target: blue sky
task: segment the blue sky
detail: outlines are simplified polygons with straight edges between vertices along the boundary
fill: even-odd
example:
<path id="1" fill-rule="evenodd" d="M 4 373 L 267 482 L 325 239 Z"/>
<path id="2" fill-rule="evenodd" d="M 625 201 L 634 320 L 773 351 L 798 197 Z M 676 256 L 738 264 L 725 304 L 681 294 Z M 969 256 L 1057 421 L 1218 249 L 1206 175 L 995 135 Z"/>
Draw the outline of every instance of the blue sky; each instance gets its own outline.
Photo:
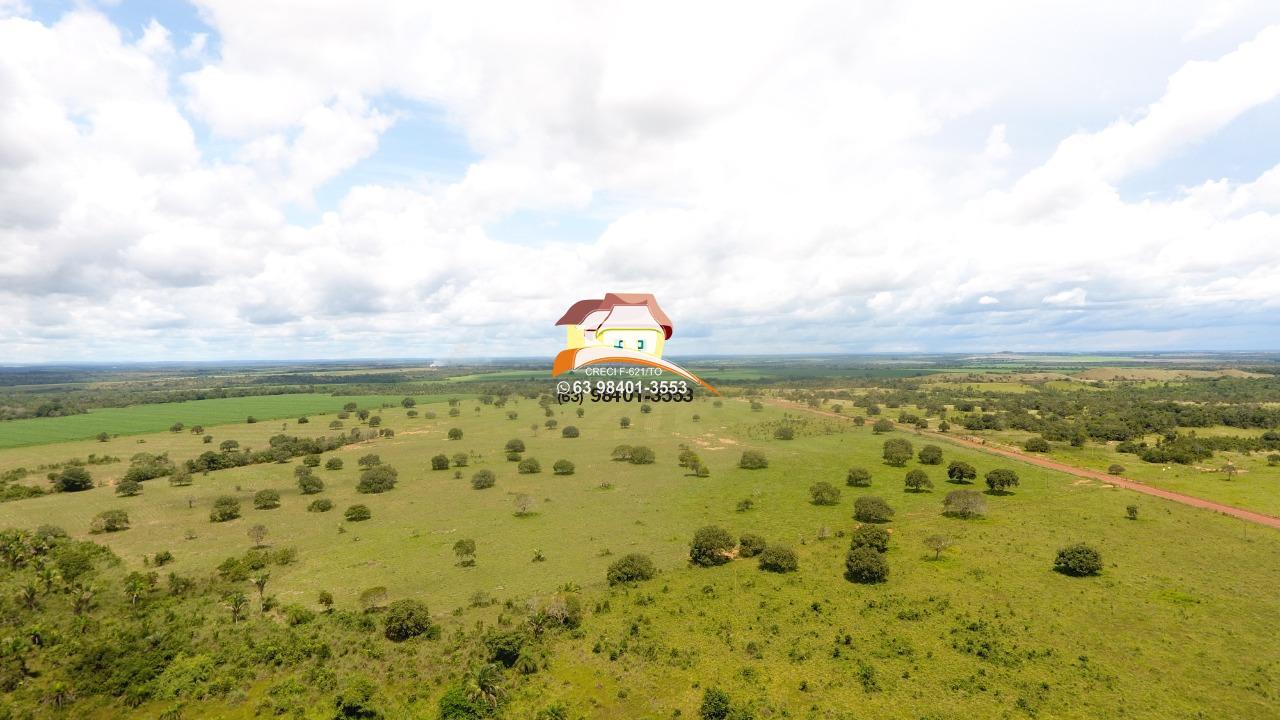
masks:
<path id="1" fill-rule="evenodd" d="M 572 301 L 609 292 L 654 292 L 676 323 L 672 353 L 1196 349 L 1277 349 L 1280 259 L 1280 8 L 1269 2 L 1171 1 L 1159 13 L 1100 2 L 1061 4 L 809 3 L 787 6 L 728 3 L 533 7 L 504 1 L 435 7 L 413 2 L 26 2 L 0 2 L 0 219 L 0 338 L 13 360 L 528 356 L 554 352 L 561 336 L 552 323 Z"/>

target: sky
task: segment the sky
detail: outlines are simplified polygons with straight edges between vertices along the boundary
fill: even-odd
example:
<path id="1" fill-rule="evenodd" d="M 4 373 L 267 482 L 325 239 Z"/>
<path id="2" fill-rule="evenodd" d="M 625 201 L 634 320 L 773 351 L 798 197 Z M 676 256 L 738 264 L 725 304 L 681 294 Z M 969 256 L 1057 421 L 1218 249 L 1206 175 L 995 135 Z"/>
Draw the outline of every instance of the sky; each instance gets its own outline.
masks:
<path id="1" fill-rule="evenodd" d="M 555 322 L 573 302 L 611 292 L 652 292 L 675 324 L 669 354 L 1189 350 L 1280 350 L 1280 5 L 1270 0 L 858 2 L 422 2 L 418 0 L 218 0 L 134 2 L 0 0 L 0 362 L 522 356 L 553 355 L 564 339 Z"/>

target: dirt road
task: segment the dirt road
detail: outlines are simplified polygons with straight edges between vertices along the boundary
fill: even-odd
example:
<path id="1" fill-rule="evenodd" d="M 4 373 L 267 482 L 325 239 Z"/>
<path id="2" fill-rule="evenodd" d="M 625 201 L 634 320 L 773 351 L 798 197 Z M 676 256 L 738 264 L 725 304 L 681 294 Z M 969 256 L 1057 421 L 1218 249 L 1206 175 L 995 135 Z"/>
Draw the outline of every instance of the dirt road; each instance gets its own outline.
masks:
<path id="1" fill-rule="evenodd" d="M 1097 481 L 1191 506 L 1214 511 L 1280 530 L 1280 517 L 1273 516 L 1154 487 L 1113 475 L 1060 462 L 1044 457 L 932 430 L 919 430 L 914 426 L 896 424 L 900 429 L 955 445 L 959 445 L 991 454 L 1007 457 L 1030 464 Z M 778 406 L 806 411 L 817 414 L 850 420 L 850 416 L 813 408 L 797 403 L 777 399 L 769 401 Z"/>

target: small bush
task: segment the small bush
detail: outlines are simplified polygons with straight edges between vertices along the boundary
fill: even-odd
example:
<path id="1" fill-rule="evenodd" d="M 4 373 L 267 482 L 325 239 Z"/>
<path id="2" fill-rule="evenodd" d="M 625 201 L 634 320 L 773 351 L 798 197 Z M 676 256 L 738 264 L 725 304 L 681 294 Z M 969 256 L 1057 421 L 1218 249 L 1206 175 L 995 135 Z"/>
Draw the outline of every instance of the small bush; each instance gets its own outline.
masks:
<path id="1" fill-rule="evenodd" d="M 131 497 L 142 493 L 142 484 L 136 480 L 128 479 L 124 479 L 117 483 L 115 489 L 115 495 L 122 497 Z"/>
<path id="2" fill-rule="evenodd" d="M 646 446 L 632 446 L 628 461 L 632 464 L 653 464 L 656 459 L 656 454 L 652 449 Z"/>
<path id="3" fill-rule="evenodd" d="M 690 545 L 690 558 L 696 565 L 711 566 L 723 564 L 729 561 L 728 553 L 734 548 L 735 543 L 731 535 L 721 527 L 715 526 L 704 526 L 697 531 Z"/>
<path id="4" fill-rule="evenodd" d="M 570 425 L 562 428 L 562 438 L 577 438 L 581 435 L 579 429 L 575 426 Z"/>
<path id="5" fill-rule="evenodd" d="M 904 482 L 906 490 L 912 492 L 923 492 L 933 489 L 933 484 L 926 473 L 922 470 L 918 469 L 913 469 L 907 472 Z"/>
<path id="6" fill-rule="evenodd" d="M 850 549 L 861 547 L 869 547 L 878 552 L 887 552 L 890 539 L 889 533 L 884 529 L 875 525 L 865 524 L 857 527 L 850 534 L 851 540 Z"/>
<path id="7" fill-rule="evenodd" d="M 900 438 L 892 438 L 883 442 L 882 456 L 886 464 L 899 467 L 904 465 L 912 458 L 913 452 L 913 447 L 910 441 Z"/>
<path id="8" fill-rule="evenodd" d="M 1049 441 L 1043 437 L 1038 436 L 1036 437 L 1028 438 L 1024 443 L 1023 447 L 1027 452 L 1046 453 L 1050 451 L 1051 447 Z"/>
<path id="9" fill-rule="evenodd" d="M 447 434 L 448 439 L 452 441 L 455 440 L 461 440 L 463 437 L 463 431 L 459 428 L 454 427 L 450 429 Z"/>
<path id="10" fill-rule="evenodd" d="M 219 496 L 214 502 L 210 514 L 210 518 L 211 522 L 225 522 L 240 517 L 240 504 L 238 500 L 231 496 Z"/>
<path id="11" fill-rule="evenodd" d="M 330 470 L 339 470 L 343 468 L 344 464 L 343 459 L 336 457 L 328 459 L 325 463 L 325 469 Z"/>
<path id="12" fill-rule="evenodd" d="M 539 461 L 533 458 L 527 458 L 520 461 L 517 467 L 519 474 L 536 474 L 541 472 L 541 467 Z"/>
<path id="13" fill-rule="evenodd" d="M 809 490 L 813 504 L 827 506 L 839 504 L 841 494 L 839 489 L 825 481 L 820 481 L 810 486 Z"/>
<path id="14" fill-rule="evenodd" d="M 130 520 L 125 510 L 105 510 L 95 515 L 90 526 L 90 533 L 95 534 L 116 532 L 130 529 Z"/>
<path id="15" fill-rule="evenodd" d="M 1112 464 L 1108 467 L 1107 472 L 1112 475 L 1122 475 L 1125 471 L 1125 466 L 1118 464 Z"/>
<path id="16" fill-rule="evenodd" d="M 302 495 L 316 494 L 322 492 L 324 488 L 324 482 L 318 477 L 314 475 L 308 474 L 297 479 L 297 484 Z"/>
<path id="17" fill-rule="evenodd" d="M 271 489 L 264 489 L 255 494 L 254 499 L 254 507 L 261 510 L 278 508 L 280 505 L 280 495 L 278 491 Z"/>
<path id="18" fill-rule="evenodd" d="M 871 475 L 869 471 L 860 467 L 854 467 L 849 469 L 846 479 L 846 485 L 854 487 L 869 487 L 871 484 Z"/>
<path id="19" fill-rule="evenodd" d="M 759 555 L 768 546 L 765 538 L 759 535 L 750 533 L 742 535 L 739 539 L 739 557 L 753 557 Z"/>
<path id="20" fill-rule="evenodd" d="M 438 471 L 443 470 L 448 470 L 450 466 L 450 461 L 448 456 L 442 453 L 432 456 L 430 461 L 432 470 Z"/>
<path id="21" fill-rule="evenodd" d="M 354 522 L 369 520 L 372 516 L 371 511 L 367 505 L 359 504 L 348 507 L 344 512 L 344 516 L 347 521 Z"/>
<path id="22" fill-rule="evenodd" d="M 607 580 L 610 585 L 648 580 L 656 575 L 656 569 L 651 559 L 646 555 L 632 552 L 609 565 L 606 575 Z"/>
<path id="23" fill-rule="evenodd" d="M 768 467 L 768 461 L 764 454 L 758 451 L 752 450 L 746 450 L 741 455 L 738 466 L 743 469 L 747 469 L 751 470 L 758 469 L 763 469 Z"/>
<path id="24" fill-rule="evenodd" d="M 473 489 L 479 490 L 493 487 L 496 482 L 496 476 L 491 470 L 483 469 L 477 472 L 472 476 L 471 483 Z"/>
<path id="25" fill-rule="evenodd" d="M 1019 477 L 1016 472 L 1010 469 L 999 468 L 989 471 L 985 476 L 986 483 L 993 494 L 1006 494 L 1009 487 L 1019 486 Z"/>
<path id="26" fill-rule="evenodd" d="M 889 570 L 887 562 L 882 554 L 871 547 L 861 546 L 849 550 L 846 556 L 846 569 L 845 576 L 847 580 L 860 583 L 875 583 L 882 582 L 887 579 Z"/>
<path id="27" fill-rule="evenodd" d="M 1100 553 L 1094 548 L 1084 543 L 1078 543 L 1063 548 L 1058 551 L 1054 563 L 1054 569 L 1061 573 L 1074 576 L 1085 576 L 1098 574 L 1102 569 L 1102 562 Z"/>
<path id="28" fill-rule="evenodd" d="M 332 509 L 333 505 L 332 501 L 323 498 L 314 500 L 308 505 L 307 510 L 309 512 L 327 512 Z"/>
<path id="29" fill-rule="evenodd" d="M 364 470 L 356 487 L 357 492 L 365 494 L 379 494 L 393 489 L 397 483 L 398 471 L 387 465 L 378 465 Z"/>
<path id="30" fill-rule="evenodd" d="M 792 572 L 798 569 L 798 559 L 794 551 L 789 547 L 781 545 L 769 545 L 759 556 L 759 565 L 760 569 L 772 572 L 783 573 Z"/>
<path id="31" fill-rule="evenodd" d="M 1126 506 L 1126 515 L 1127 519 L 1134 520 L 1138 519 L 1139 510 L 1138 505 L 1131 504 Z"/>
<path id="32" fill-rule="evenodd" d="M 978 492 L 974 490 L 962 489 L 949 492 L 943 502 L 943 514 L 951 517 L 966 518 L 983 517 L 987 511 L 986 499 Z"/>
<path id="33" fill-rule="evenodd" d="M 557 475 L 572 475 L 575 471 L 575 464 L 566 459 L 560 459 L 555 462 L 553 466 L 553 472 Z"/>
<path id="34" fill-rule="evenodd" d="M 433 630 L 433 623 L 426 604 L 414 599 L 402 599 L 391 603 L 384 618 L 384 636 L 389 640 L 398 642 L 429 633 Z"/>
<path id="35" fill-rule="evenodd" d="M 782 440 L 790 440 L 794 439 L 795 435 L 794 429 L 791 427 L 786 425 L 776 428 L 773 435 L 775 439 Z"/>
<path id="36" fill-rule="evenodd" d="M 886 522 L 893 516 L 894 511 L 883 499 L 873 496 L 859 497 L 855 502 L 855 510 L 854 517 L 861 522 L 872 522 L 877 523 Z"/>

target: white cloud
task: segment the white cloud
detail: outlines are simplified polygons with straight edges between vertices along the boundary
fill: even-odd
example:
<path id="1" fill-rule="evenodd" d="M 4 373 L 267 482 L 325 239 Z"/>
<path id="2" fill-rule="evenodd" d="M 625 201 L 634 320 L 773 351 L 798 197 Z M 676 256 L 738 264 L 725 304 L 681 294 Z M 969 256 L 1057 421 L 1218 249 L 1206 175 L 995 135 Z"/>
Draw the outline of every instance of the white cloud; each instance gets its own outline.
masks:
<path id="1" fill-rule="evenodd" d="M 763 351 L 806 346 L 829 350 L 1089 347 L 1132 340 L 1186 347 L 1189 328 L 1213 325 L 1232 342 L 1257 345 L 1256 314 L 1277 309 L 1273 280 L 1280 272 L 1280 157 L 1260 177 L 1205 177 L 1160 199 L 1128 200 L 1122 184 L 1135 173 L 1154 169 L 1280 95 L 1280 9 L 1265 3 L 1169 2 L 1157 19 L 1144 10 L 1104 3 L 939 5 L 917 1 L 874 6 L 819 2 L 749 9 L 738 3 L 619 5 L 340 3 L 200 0 L 215 43 L 196 33 L 183 45 L 154 20 L 132 44 L 100 14 L 76 9 L 49 26 L 13 16 L 0 24 L 0 298 L 0 340 L 24 358 L 99 357 L 546 353 L 559 338 L 550 325 L 569 301 L 610 290 L 656 291 L 678 327 L 671 351 Z M 411 102 L 439 108 L 479 157 L 455 177 L 381 180 L 346 188 L 351 170 L 372 157 Z M 494 239 L 493 226 L 522 212 L 606 218 L 600 237 L 523 245 Z"/>

